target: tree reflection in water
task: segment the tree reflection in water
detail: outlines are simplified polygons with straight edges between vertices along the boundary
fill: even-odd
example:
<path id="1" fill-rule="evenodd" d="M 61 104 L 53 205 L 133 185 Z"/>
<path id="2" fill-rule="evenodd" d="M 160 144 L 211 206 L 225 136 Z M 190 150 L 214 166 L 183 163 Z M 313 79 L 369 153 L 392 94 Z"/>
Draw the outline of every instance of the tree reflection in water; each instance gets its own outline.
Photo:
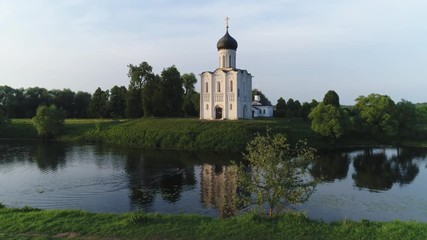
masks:
<path id="1" fill-rule="evenodd" d="M 327 152 L 321 154 L 319 158 L 315 159 L 312 165 L 310 170 L 310 174 L 314 177 L 324 182 L 332 182 L 335 180 L 341 180 L 347 178 L 348 168 L 349 170 L 350 160 L 348 154 L 345 152 Z"/>
<path id="2" fill-rule="evenodd" d="M 388 190 L 396 183 L 401 184 L 399 185 L 412 183 L 419 171 L 418 165 L 413 162 L 417 157 L 425 157 L 425 154 L 420 151 L 411 151 L 411 149 L 407 149 L 403 150 L 397 149 L 395 155 L 387 154 L 387 149 L 372 150 L 374 149 L 366 149 L 362 153 L 355 156 L 353 164 L 356 172 L 351 176 L 355 182 L 355 186 L 361 188 L 366 188 L 370 190 Z"/>
<path id="3" fill-rule="evenodd" d="M 148 210 L 153 203 L 155 199 L 156 194 L 159 193 L 163 200 L 170 203 L 173 203 L 179 200 L 183 191 L 194 188 L 196 183 L 193 164 L 186 164 L 184 160 L 189 155 L 183 156 L 179 153 L 171 154 L 167 152 L 158 151 L 154 152 L 146 151 L 143 153 L 137 149 L 128 151 L 126 166 L 126 172 L 129 177 L 129 182 L 131 205 L 139 207 Z"/>

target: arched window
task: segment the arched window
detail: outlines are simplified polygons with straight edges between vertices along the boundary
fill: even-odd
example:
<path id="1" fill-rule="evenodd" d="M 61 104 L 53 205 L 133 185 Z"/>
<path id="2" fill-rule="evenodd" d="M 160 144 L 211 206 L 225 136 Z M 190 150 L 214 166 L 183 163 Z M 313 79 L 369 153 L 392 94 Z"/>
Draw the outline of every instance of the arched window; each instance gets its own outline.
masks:
<path id="1" fill-rule="evenodd" d="M 231 103 L 229 109 L 232 110 L 232 105 Z"/>
<path id="2" fill-rule="evenodd" d="M 209 110 L 209 106 L 210 105 L 206 104 L 206 110 Z"/>
<path id="3" fill-rule="evenodd" d="M 221 92 L 221 86 L 219 80 L 217 83 L 217 92 Z"/>
<path id="4" fill-rule="evenodd" d="M 208 82 L 206 82 L 205 85 L 205 92 L 208 93 Z"/>
<path id="5" fill-rule="evenodd" d="M 230 81 L 230 92 L 233 92 L 233 81 Z"/>
<path id="6" fill-rule="evenodd" d="M 229 55 L 229 66 L 231 69 L 232 65 L 232 57 L 233 56 Z"/>
<path id="7" fill-rule="evenodd" d="M 224 54 L 223 56 L 223 60 L 222 67 L 223 67 L 227 66 L 225 64 L 226 58 Z"/>

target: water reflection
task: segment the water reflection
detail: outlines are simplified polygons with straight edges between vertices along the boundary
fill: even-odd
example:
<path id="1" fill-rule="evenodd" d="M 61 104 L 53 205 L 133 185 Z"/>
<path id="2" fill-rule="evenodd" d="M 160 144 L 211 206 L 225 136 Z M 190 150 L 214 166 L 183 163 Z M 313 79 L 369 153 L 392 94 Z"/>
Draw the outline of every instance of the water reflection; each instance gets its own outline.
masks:
<path id="1" fill-rule="evenodd" d="M 182 191 L 191 189 L 195 187 L 196 182 L 193 164 L 187 164 L 182 160 L 189 156 L 185 154 L 170 154 L 170 152 L 150 152 L 143 154 L 139 149 L 133 149 L 126 155 L 126 164 L 125 169 L 129 177 L 130 199 L 132 205 L 148 210 L 155 199 L 156 194 L 159 193 L 164 201 L 171 203 L 177 202 L 181 197 Z"/>
<path id="2" fill-rule="evenodd" d="M 210 208 L 214 207 L 219 213 L 220 217 L 227 217 L 235 215 L 238 211 L 237 206 L 237 196 L 236 192 L 237 188 L 237 181 L 235 169 L 231 166 L 204 164 L 203 163 L 201 171 L 201 197 L 202 203 L 205 207 Z"/>
<path id="3" fill-rule="evenodd" d="M 354 157 L 353 165 L 355 169 L 355 172 L 352 176 L 355 186 L 361 188 L 366 188 L 372 190 L 387 190 L 392 187 L 394 183 L 403 184 L 408 184 L 412 182 L 419 172 L 418 165 L 412 162 L 422 153 L 415 151 L 402 150 L 398 149 L 394 152 L 387 152 L 386 149 L 375 150 L 371 149 L 366 149 Z M 425 153 L 423 153 L 423 154 L 425 158 Z"/>
<path id="4" fill-rule="evenodd" d="M 344 152 L 322 152 L 319 158 L 315 159 L 310 170 L 310 174 L 314 177 L 324 182 L 332 182 L 335 180 L 341 180 L 346 178 L 348 171 L 350 163 L 350 159 L 348 153 Z"/>
<path id="5" fill-rule="evenodd" d="M 235 214 L 241 208 L 236 203 L 239 190 L 235 173 L 229 161 L 242 159 L 240 154 L 220 153 L 201 153 L 178 151 L 164 151 L 96 145 L 84 145 L 50 142 L 0 140 L 0 202 L 12 207 L 21 207 L 26 205 L 43 208 L 75 208 L 97 212 L 123 212 L 142 209 L 148 212 L 175 213 L 195 213 L 225 217 Z M 320 157 L 312 164 L 310 173 L 314 177 L 322 179 L 323 183 L 319 184 L 318 190 L 304 207 L 315 218 L 340 219 L 340 212 L 345 217 L 354 216 L 365 218 L 371 214 L 374 220 L 378 216 L 394 217 L 396 209 L 404 209 L 402 215 L 415 216 L 419 219 L 427 219 L 427 197 L 422 189 L 427 181 L 427 171 L 424 167 L 427 154 L 427 150 L 403 148 L 395 149 L 388 148 L 329 152 L 320 152 Z"/>

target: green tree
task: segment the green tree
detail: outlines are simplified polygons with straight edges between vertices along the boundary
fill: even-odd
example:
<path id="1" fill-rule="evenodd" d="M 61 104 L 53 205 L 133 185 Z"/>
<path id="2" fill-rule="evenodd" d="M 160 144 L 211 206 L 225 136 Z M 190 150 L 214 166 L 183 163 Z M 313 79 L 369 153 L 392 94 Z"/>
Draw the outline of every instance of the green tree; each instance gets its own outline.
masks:
<path id="1" fill-rule="evenodd" d="M 4 113 L 2 109 L 0 107 L 0 130 L 6 127 L 9 123 L 10 122 L 6 115 Z"/>
<path id="2" fill-rule="evenodd" d="M 327 105 L 331 105 L 336 107 L 340 107 L 339 97 L 337 93 L 335 91 L 331 90 L 329 90 L 325 95 L 323 101 L 324 104 Z"/>
<path id="3" fill-rule="evenodd" d="M 257 135 L 247 146 L 247 152 L 243 156 L 249 163 L 248 168 L 242 164 L 238 165 L 238 178 L 239 186 L 243 191 L 255 194 L 255 200 L 250 195 L 245 197 L 247 201 L 254 202 L 260 206 L 267 202 L 269 209 L 269 215 L 272 216 L 274 211 L 278 213 L 289 205 L 300 204 L 307 200 L 314 190 L 316 185 L 316 180 L 308 178 L 306 174 L 308 169 L 309 164 L 315 157 L 315 150 L 308 147 L 305 142 L 300 142 L 294 147 L 287 143 L 286 139 L 283 135 L 279 134 L 271 136 L 268 130 L 266 136 Z"/>
<path id="4" fill-rule="evenodd" d="M 144 86 L 149 80 L 153 79 L 154 75 L 152 72 L 152 67 L 145 61 L 137 65 L 128 64 L 128 69 L 129 67 L 128 77 L 130 77 L 130 82 L 128 90 L 128 93 L 126 97 L 126 116 L 130 118 L 135 118 L 143 116 L 143 90 Z"/>
<path id="5" fill-rule="evenodd" d="M 170 67 L 163 70 L 161 74 L 161 79 L 158 90 L 159 92 L 154 95 L 156 100 L 157 100 L 155 112 L 155 116 L 160 116 L 175 117 L 182 116 L 182 111 L 184 92 L 182 88 L 182 83 L 180 74 L 177 68 L 174 65 Z"/>
<path id="6" fill-rule="evenodd" d="M 198 93 L 195 91 L 195 87 L 194 85 L 197 81 L 197 79 L 193 73 L 187 74 L 189 73 L 184 73 L 181 77 L 184 89 L 183 109 L 185 117 L 186 116 L 198 116 L 199 114 L 199 106 L 200 102 L 199 99 L 196 101 L 193 100 L 197 97 L 200 97 Z"/>
<path id="7" fill-rule="evenodd" d="M 86 118 L 88 115 L 88 110 L 91 99 L 91 94 L 86 92 L 80 91 L 78 91 L 75 96 L 74 103 L 74 112 L 73 116 L 77 118 Z"/>
<path id="8" fill-rule="evenodd" d="M 309 117 L 312 121 L 311 125 L 311 129 L 315 132 L 323 136 L 327 137 L 331 137 L 337 139 L 341 137 L 347 130 L 349 125 L 349 118 L 347 113 L 342 109 L 338 107 L 331 105 L 327 105 L 322 102 L 318 105 L 310 112 Z"/>
<path id="9" fill-rule="evenodd" d="M 51 101 L 51 99 L 50 95 L 47 90 L 48 89 L 36 87 L 31 87 L 33 88 L 29 88 L 25 89 L 24 94 L 25 117 L 29 118 L 34 116 L 36 113 L 36 109 L 41 105 L 50 105 Z"/>
<path id="10" fill-rule="evenodd" d="M 144 114 L 145 117 L 157 116 L 161 115 L 160 112 L 160 108 L 164 107 L 159 105 L 163 104 L 163 100 L 161 90 L 161 77 L 153 74 L 148 78 L 147 78 L 144 86 L 142 90 L 142 103 Z"/>
<path id="11" fill-rule="evenodd" d="M 387 136 L 393 136 L 397 134 L 398 126 L 398 121 L 396 111 L 396 106 L 394 102 L 390 97 L 386 95 L 375 94 L 371 94 L 366 97 L 365 96 L 361 96 L 356 99 L 357 102 L 354 108 L 357 113 L 361 121 L 362 127 L 368 129 L 368 133 L 373 137 L 380 136 L 378 137 Z"/>
<path id="12" fill-rule="evenodd" d="M 57 107 L 66 111 L 66 116 L 69 117 L 75 117 L 74 114 L 75 92 L 74 92 L 69 89 L 65 89 L 61 90 L 53 89 L 55 90 L 50 90 L 49 93 L 51 96 L 51 103 Z"/>
<path id="13" fill-rule="evenodd" d="M 114 118 L 121 118 L 125 117 L 126 101 L 127 90 L 124 86 L 118 87 L 116 84 L 110 91 L 110 96 L 108 110 L 109 108 L 109 115 Z"/>
<path id="14" fill-rule="evenodd" d="M 108 109 L 109 95 L 109 91 L 104 91 L 99 87 L 98 87 L 92 96 L 88 109 L 89 116 L 95 118 L 104 118 L 108 116 Z"/>
<path id="15" fill-rule="evenodd" d="M 182 84 L 184 88 L 185 91 L 184 94 L 186 96 L 192 92 L 194 92 L 195 88 L 194 84 L 198 83 L 197 82 L 197 79 L 194 73 L 186 73 L 181 76 Z"/>
<path id="16" fill-rule="evenodd" d="M 53 105 L 49 106 L 50 107 L 44 106 L 40 106 L 37 108 L 36 115 L 32 119 L 33 124 L 37 130 L 38 134 L 44 138 L 53 138 L 59 135 L 60 131 L 63 126 L 65 118 L 65 111 L 57 108 Z"/>
<path id="17" fill-rule="evenodd" d="M 396 104 L 396 108 L 398 121 L 399 127 L 398 125 L 399 132 L 402 132 L 406 130 L 413 130 L 416 123 L 416 108 L 414 104 L 409 101 L 402 99 L 401 101 Z"/>
<path id="18" fill-rule="evenodd" d="M 286 102 L 281 96 L 277 101 L 274 112 L 274 115 L 275 117 L 284 118 L 286 113 L 287 107 Z"/>

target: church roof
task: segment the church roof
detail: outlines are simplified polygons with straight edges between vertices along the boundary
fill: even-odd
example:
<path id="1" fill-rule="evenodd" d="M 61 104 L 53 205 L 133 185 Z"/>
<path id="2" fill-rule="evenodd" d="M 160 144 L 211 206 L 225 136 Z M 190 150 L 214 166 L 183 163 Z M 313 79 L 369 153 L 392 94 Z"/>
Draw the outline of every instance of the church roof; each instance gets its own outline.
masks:
<path id="1" fill-rule="evenodd" d="M 229 36 L 228 30 L 228 26 L 225 35 L 220 39 L 219 40 L 217 44 L 217 49 L 219 50 L 224 49 L 228 49 L 237 50 L 238 44 L 236 40 L 230 35 Z"/>

